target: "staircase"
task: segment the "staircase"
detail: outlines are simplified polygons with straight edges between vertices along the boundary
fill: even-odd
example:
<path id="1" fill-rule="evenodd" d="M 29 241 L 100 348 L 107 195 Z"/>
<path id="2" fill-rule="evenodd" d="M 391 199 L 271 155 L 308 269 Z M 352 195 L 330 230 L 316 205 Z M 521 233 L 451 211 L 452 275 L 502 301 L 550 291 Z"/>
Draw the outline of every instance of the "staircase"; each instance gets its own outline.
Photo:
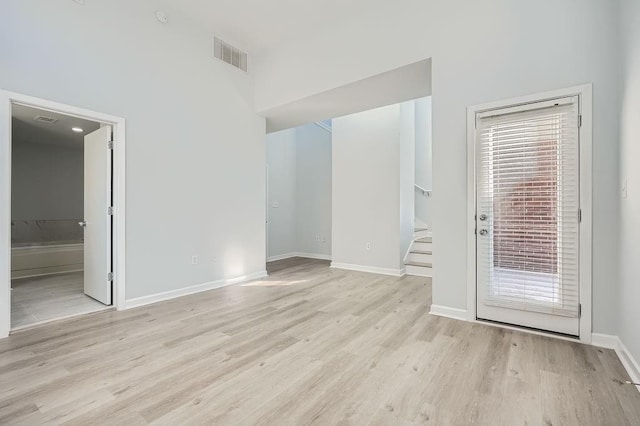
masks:
<path id="1" fill-rule="evenodd" d="M 405 271 L 407 275 L 421 276 L 426 277 L 432 277 L 432 241 L 431 232 L 425 228 L 418 228 L 414 230 L 414 240 L 405 259 Z"/>

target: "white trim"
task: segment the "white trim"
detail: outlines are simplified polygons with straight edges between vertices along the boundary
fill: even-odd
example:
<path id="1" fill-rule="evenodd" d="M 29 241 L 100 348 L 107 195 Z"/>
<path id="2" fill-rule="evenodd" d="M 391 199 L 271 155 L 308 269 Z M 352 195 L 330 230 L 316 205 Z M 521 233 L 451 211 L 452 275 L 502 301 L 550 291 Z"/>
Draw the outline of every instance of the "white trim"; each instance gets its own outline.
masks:
<path id="1" fill-rule="evenodd" d="M 271 262 L 281 260 L 297 257 L 313 259 L 324 260 L 331 260 L 331 255 L 318 254 L 299 252 L 291 252 L 285 254 L 272 256 L 267 258 L 267 262 Z"/>
<path id="2" fill-rule="evenodd" d="M 250 274 L 234 278 L 220 280 L 201 284 L 160 293 L 154 294 L 133 299 L 127 300 L 125 305 L 125 309 L 130 309 L 177 298 L 193 294 L 220 288 L 258 279 L 267 277 L 267 271 L 260 271 Z"/>
<path id="3" fill-rule="evenodd" d="M 580 113 L 582 117 L 582 125 L 580 129 L 580 201 L 582 212 L 582 220 L 580 226 L 580 302 L 582 306 L 582 316 L 580 320 L 580 340 L 584 343 L 591 343 L 592 333 L 592 194 L 592 84 L 587 84 L 578 86 L 505 100 L 492 102 L 473 106 L 467 108 L 467 317 L 468 321 L 476 321 L 476 264 L 475 207 L 476 203 L 475 182 L 476 167 L 475 162 L 475 136 L 476 114 L 486 111 L 558 98 L 578 96 L 580 104 Z"/>
<path id="4" fill-rule="evenodd" d="M 640 365 L 638 362 L 620 339 L 618 337 L 618 346 L 615 350 L 622 363 L 629 375 L 632 382 L 636 383 L 640 383 Z M 636 390 L 640 391 L 640 387 L 636 386 Z"/>
<path id="5" fill-rule="evenodd" d="M 454 308 L 438 305 L 433 305 L 432 303 L 429 314 L 433 315 L 448 318 L 456 320 L 467 321 L 467 311 L 462 309 Z"/>
<path id="6" fill-rule="evenodd" d="M 591 341 L 592 346 L 610 349 L 617 349 L 619 340 L 618 336 L 605 334 L 596 333 L 592 333 L 592 343 Z"/>
<path id="7" fill-rule="evenodd" d="M 312 259 L 323 260 L 331 261 L 332 259 L 331 255 L 319 254 L 300 252 L 295 252 L 293 257 L 299 257 Z"/>
<path id="8" fill-rule="evenodd" d="M 19 104 L 78 117 L 111 125 L 114 133 L 114 181 L 113 185 L 115 210 L 114 218 L 113 239 L 114 290 L 113 301 L 116 309 L 123 309 L 125 305 L 126 291 L 125 221 L 126 215 L 125 179 L 126 123 L 124 118 L 30 96 L 0 89 L 0 231 L 0 265 L 0 338 L 7 337 L 10 331 L 10 283 L 11 265 L 10 223 L 11 217 L 10 202 L 2 202 L 2 200 L 10 200 L 11 194 L 11 104 Z"/>
<path id="9" fill-rule="evenodd" d="M 591 344 L 594 346 L 615 350 L 615 351 L 632 382 L 640 383 L 640 365 L 618 336 L 596 333 L 592 333 L 592 340 Z M 640 393 L 640 386 L 636 386 L 636 388 Z"/>
<path id="10" fill-rule="evenodd" d="M 498 328 L 540 336 L 561 340 L 566 341 L 577 343 L 590 344 L 581 342 L 577 337 L 568 336 L 547 331 L 533 329 L 512 325 L 505 324 L 482 320 L 475 320 L 471 322 L 497 328 Z"/>
<path id="11" fill-rule="evenodd" d="M 348 270 L 361 272 L 365 272 L 384 275 L 397 276 L 401 276 L 405 275 L 405 269 L 395 269 L 375 267 L 363 265 L 350 264 L 342 263 L 332 262 L 330 266 L 331 268 Z"/>
<path id="12" fill-rule="evenodd" d="M 291 252 L 292 253 L 288 253 L 279 255 L 271 256 L 267 258 L 267 262 L 271 262 L 276 261 L 287 259 L 295 257 L 295 253 Z"/>

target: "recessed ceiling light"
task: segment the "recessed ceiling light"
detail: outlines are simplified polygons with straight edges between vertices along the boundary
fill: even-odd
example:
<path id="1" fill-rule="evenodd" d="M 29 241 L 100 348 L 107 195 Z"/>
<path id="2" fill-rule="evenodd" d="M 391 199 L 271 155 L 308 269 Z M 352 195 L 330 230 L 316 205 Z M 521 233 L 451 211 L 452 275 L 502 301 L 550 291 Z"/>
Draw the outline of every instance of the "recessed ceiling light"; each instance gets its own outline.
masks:
<path id="1" fill-rule="evenodd" d="M 84 132 L 85 131 L 81 128 L 77 127 L 73 127 L 72 130 L 73 132 L 80 133 Z"/>

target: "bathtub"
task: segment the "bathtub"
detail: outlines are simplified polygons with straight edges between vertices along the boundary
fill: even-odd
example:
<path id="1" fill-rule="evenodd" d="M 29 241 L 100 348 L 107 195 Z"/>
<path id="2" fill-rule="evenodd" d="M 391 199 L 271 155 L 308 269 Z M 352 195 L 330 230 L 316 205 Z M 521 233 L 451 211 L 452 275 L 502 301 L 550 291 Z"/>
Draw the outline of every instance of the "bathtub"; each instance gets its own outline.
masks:
<path id="1" fill-rule="evenodd" d="M 84 266 L 84 246 L 82 242 L 50 242 L 48 243 L 30 244 L 26 243 L 22 244 L 13 244 L 11 251 L 11 278 L 14 279 L 72 272 L 82 271 Z"/>

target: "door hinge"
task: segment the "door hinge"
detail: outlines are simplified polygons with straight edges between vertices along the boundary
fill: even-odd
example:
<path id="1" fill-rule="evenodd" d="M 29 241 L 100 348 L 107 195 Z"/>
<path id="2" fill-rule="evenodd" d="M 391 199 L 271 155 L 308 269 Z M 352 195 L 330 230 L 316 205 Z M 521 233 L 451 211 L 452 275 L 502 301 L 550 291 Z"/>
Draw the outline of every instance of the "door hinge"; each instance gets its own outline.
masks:
<path id="1" fill-rule="evenodd" d="M 114 148 L 114 143 L 113 141 L 109 141 L 108 144 L 108 148 L 109 150 L 113 150 Z"/>
<path id="2" fill-rule="evenodd" d="M 582 120 L 582 115 L 579 115 L 578 118 L 578 126 L 579 128 L 582 127 L 583 119 Z"/>
<path id="3" fill-rule="evenodd" d="M 581 318 L 582 312 L 581 304 L 579 304 L 578 309 L 578 317 Z"/>
<path id="4" fill-rule="evenodd" d="M 580 224 L 582 220 L 582 213 L 581 209 L 578 209 L 578 220 Z"/>
<path id="5" fill-rule="evenodd" d="M 112 282 L 114 280 L 114 276 L 113 272 L 109 272 L 107 277 L 108 281 L 108 282 Z"/>
<path id="6" fill-rule="evenodd" d="M 113 206 L 109 206 L 111 207 L 108 207 L 108 215 L 113 216 L 115 210 Z"/>

